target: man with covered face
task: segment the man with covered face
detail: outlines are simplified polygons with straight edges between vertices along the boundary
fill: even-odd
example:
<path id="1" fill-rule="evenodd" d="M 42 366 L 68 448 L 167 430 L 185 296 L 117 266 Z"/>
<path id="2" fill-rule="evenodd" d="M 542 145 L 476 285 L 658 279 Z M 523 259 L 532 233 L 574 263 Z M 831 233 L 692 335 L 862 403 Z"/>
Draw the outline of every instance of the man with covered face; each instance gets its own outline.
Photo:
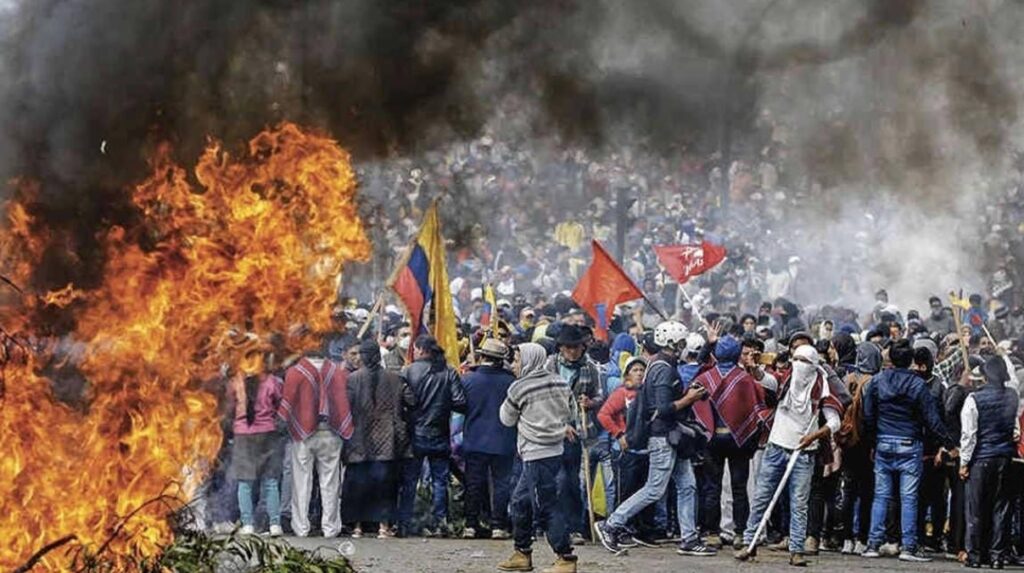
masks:
<path id="1" fill-rule="evenodd" d="M 756 481 L 757 485 L 744 535 L 744 547 L 734 555 L 739 560 L 747 560 L 757 552 L 750 549 L 757 528 L 785 472 L 791 456 L 796 456 L 788 484 L 791 515 L 789 537 L 790 565 L 807 566 L 803 555 L 807 529 L 808 505 L 817 449 L 821 440 L 827 438 L 839 430 L 843 407 L 830 391 L 818 352 L 810 345 L 803 345 L 794 349 L 792 357 L 792 371 L 787 381 L 780 387 L 779 400 L 768 439 L 768 443 Z M 826 422 L 823 426 L 818 426 L 821 418 Z"/>

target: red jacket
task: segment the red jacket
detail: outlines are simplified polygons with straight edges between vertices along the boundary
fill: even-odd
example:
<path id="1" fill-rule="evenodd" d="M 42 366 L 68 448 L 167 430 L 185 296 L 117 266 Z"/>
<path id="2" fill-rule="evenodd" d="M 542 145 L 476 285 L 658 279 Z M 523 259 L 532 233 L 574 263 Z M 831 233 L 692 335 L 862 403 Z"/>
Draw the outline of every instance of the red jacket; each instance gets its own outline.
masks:
<path id="1" fill-rule="evenodd" d="M 600 409 L 597 415 L 598 420 L 604 429 L 610 433 L 613 438 L 617 439 L 626 432 L 626 415 L 628 404 L 634 400 L 636 395 L 636 389 L 629 390 L 624 386 L 619 386 L 610 395 Z"/>
<path id="2" fill-rule="evenodd" d="M 288 425 L 289 432 L 294 442 L 303 441 L 316 431 L 321 416 L 325 416 L 329 427 L 343 439 L 351 438 L 353 427 L 347 392 L 348 373 L 346 369 L 326 358 L 318 370 L 308 358 L 302 358 L 287 370 L 278 414 Z"/>

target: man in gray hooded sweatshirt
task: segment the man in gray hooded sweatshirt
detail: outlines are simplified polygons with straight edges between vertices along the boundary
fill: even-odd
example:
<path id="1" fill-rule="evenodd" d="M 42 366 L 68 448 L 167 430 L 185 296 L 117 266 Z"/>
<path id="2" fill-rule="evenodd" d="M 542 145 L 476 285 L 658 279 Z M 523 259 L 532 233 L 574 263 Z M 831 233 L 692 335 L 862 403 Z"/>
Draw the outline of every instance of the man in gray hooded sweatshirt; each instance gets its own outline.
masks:
<path id="1" fill-rule="evenodd" d="M 576 573 L 576 560 L 569 537 L 566 519 L 558 499 L 557 480 L 565 438 L 577 439 L 570 425 L 572 411 L 570 405 L 571 396 L 568 384 L 562 377 L 545 369 L 546 352 L 540 344 L 528 343 L 519 346 L 514 369 L 518 377 L 510 387 L 498 414 L 503 425 L 518 428 L 517 449 L 523 464 L 523 470 L 511 497 L 511 510 L 515 550 L 510 558 L 497 566 L 501 571 L 532 571 L 533 508 L 539 511 L 539 522 L 546 524 L 547 539 L 556 555 L 556 562 L 544 573 Z"/>

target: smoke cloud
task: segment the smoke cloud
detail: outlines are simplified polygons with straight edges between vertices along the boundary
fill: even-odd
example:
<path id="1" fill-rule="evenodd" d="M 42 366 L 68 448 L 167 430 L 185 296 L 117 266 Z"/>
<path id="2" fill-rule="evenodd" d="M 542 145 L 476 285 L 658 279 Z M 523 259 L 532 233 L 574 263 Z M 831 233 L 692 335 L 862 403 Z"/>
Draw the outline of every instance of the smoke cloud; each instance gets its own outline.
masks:
<path id="1" fill-rule="evenodd" d="M 365 164 L 444 151 L 451 144 L 491 132 L 517 142 L 530 152 L 545 155 L 565 145 L 600 153 L 667 156 L 683 147 L 719 153 L 723 173 L 735 157 L 761 154 L 778 165 L 781 185 L 802 199 L 791 218 L 809 240 L 780 247 L 764 240 L 765 256 L 801 255 L 812 299 L 830 301 L 830 283 L 812 277 L 834 275 L 836 264 L 855 277 L 865 298 L 879 286 L 889 286 L 897 303 L 979 279 L 977 216 L 987 197 L 1017 180 L 1011 153 L 1018 147 L 1023 7 L 1011 1 L 845 1 L 811 4 L 789 0 L 761 0 L 742 3 L 586 0 L 502 2 L 497 0 L 431 1 L 398 0 L 217 2 L 8 0 L 0 26 L 0 176 L 38 179 L 44 190 L 37 208 L 47 226 L 67 233 L 74 256 L 60 255 L 38 276 L 39 287 L 60 287 L 71 280 L 86 287 L 103 260 L 92 244 L 97 229 L 138 216 L 125 202 L 124 189 L 146 171 L 146 149 L 158 140 L 172 139 L 183 164 L 190 164 L 210 135 L 236 145 L 267 125 L 286 118 L 332 133 Z M 510 101 L 528 113 L 512 122 L 500 109 Z M 484 208 L 467 199 L 468 212 Z"/>

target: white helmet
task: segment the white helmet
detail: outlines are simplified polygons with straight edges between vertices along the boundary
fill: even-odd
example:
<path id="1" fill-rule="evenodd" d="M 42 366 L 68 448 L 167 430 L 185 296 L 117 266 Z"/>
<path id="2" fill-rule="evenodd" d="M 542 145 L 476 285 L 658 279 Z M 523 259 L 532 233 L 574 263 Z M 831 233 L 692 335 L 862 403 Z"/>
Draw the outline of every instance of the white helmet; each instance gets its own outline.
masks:
<path id="1" fill-rule="evenodd" d="M 703 336 L 695 331 L 686 336 L 686 354 L 696 356 L 704 346 L 706 342 Z"/>
<path id="2" fill-rule="evenodd" d="M 688 332 L 687 328 L 681 322 L 669 320 L 659 323 L 654 331 L 654 341 L 657 346 L 663 348 L 674 347 L 686 339 Z"/>

